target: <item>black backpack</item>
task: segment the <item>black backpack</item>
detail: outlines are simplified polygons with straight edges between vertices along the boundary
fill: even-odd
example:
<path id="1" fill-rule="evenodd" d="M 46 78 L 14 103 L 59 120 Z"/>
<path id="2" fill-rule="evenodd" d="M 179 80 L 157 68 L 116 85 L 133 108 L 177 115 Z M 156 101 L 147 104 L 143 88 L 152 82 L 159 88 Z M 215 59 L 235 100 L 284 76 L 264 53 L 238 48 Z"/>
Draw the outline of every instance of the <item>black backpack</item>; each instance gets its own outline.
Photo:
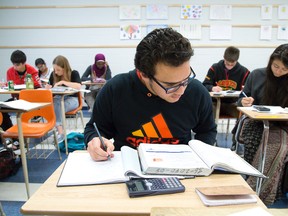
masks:
<path id="1" fill-rule="evenodd" d="M 0 179 L 3 179 L 12 175 L 15 175 L 21 165 L 21 163 L 20 162 L 16 162 L 16 156 L 12 149 L 6 148 L 4 148 L 0 150 Z"/>

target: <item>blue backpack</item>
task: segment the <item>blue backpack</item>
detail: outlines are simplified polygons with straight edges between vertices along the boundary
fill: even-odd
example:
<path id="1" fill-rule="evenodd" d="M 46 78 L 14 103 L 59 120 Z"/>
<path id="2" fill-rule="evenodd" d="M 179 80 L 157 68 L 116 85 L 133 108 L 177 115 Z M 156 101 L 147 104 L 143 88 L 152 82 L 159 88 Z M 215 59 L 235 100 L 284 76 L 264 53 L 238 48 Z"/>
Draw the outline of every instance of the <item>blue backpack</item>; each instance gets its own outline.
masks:
<path id="1" fill-rule="evenodd" d="M 76 150 L 85 150 L 86 148 L 84 141 L 84 134 L 79 132 L 71 132 L 67 135 L 68 151 L 68 152 L 72 152 Z M 66 152 L 64 141 L 62 141 L 62 142 L 58 144 L 61 152 Z"/>

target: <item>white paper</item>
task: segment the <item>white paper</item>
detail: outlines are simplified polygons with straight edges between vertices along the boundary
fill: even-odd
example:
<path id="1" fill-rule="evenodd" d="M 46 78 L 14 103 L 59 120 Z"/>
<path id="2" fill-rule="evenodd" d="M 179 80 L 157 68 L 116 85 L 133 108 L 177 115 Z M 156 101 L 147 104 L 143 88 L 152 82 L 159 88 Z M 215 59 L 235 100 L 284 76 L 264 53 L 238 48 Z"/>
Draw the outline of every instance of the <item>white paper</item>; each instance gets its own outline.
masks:
<path id="1" fill-rule="evenodd" d="M 272 5 L 262 5 L 261 8 L 261 19 L 266 20 L 270 20 L 272 19 L 272 15 L 273 7 Z"/>
<path id="2" fill-rule="evenodd" d="M 272 38 L 272 27 L 271 25 L 267 26 L 263 26 L 262 24 L 260 32 L 260 39 L 263 40 L 271 40 Z"/>
<path id="3" fill-rule="evenodd" d="M 152 4 L 146 6 L 146 18 L 149 19 L 168 19 L 168 5 Z"/>
<path id="4" fill-rule="evenodd" d="M 119 7 L 119 18 L 122 20 L 128 20 L 126 19 L 130 20 L 139 19 L 141 18 L 141 6 L 139 5 L 122 5 L 120 6 Z"/>
<path id="5" fill-rule="evenodd" d="M 210 25 L 210 39 L 213 40 L 230 40 L 232 36 L 232 26 L 230 25 Z"/>
<path id="6" fill-rule="evenodd" d="M 282 20 L 283 19 L 288 19 L 288 5 L 279 5 L 278 10 L 278 19 Z"/>
<path id="7" fill-rule="evenodd" d="M 230 5 L 211 5 L 210 8 L 210 19 L 219 20 L 231 20 L 232 16 L 232 6 Z"/>
<path id="8" fill-rule="evenodd" d="M 182 24 L 184 25 L 180 25 L 180 33 L 185 37 L 189 39 L 201 39 L 201 35 L 202 31 L 201 26 L 200 24 Z"/>

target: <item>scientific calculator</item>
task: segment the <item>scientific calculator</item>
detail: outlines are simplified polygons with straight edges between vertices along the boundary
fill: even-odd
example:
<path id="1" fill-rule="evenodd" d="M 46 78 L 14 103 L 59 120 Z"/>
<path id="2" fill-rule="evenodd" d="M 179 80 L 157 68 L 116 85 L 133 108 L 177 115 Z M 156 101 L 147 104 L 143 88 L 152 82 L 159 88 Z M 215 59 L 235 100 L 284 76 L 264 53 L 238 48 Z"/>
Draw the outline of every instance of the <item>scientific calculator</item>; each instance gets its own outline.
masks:
<path id="1" fill-rule="evenodd" d="M 166 194 L 184 192 L 185 190 L 185 186 L 181 183 L 179 179 L 175 177 L 167 177 L 165 178 L 141 179 L 133 179 L 126 182 L 126 184 L 128 191 L 129 197 L 135 197 L 144 196 L 155 195 Z"/>

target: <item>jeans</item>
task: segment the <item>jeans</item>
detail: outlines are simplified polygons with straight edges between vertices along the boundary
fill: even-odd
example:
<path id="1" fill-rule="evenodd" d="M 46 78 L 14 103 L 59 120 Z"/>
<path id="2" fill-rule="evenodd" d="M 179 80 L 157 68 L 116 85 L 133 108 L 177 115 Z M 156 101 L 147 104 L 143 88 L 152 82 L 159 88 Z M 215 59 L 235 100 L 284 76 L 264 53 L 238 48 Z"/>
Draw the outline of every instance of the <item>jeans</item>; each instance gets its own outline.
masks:
<path id="1" fill-rule="evenodd" d="M 61 96 L 59 95 L 55 95 L 53 98 L 54 105 L 54 109 L 56 116 L 56 126 L 58 126 L 62 125 L 62 121 L 61 106 Z M 79 106 L 79 102 L 77 97 L 69 96 L 64 96 L 64 101 L 65 113 L 75 109 Z"/>

